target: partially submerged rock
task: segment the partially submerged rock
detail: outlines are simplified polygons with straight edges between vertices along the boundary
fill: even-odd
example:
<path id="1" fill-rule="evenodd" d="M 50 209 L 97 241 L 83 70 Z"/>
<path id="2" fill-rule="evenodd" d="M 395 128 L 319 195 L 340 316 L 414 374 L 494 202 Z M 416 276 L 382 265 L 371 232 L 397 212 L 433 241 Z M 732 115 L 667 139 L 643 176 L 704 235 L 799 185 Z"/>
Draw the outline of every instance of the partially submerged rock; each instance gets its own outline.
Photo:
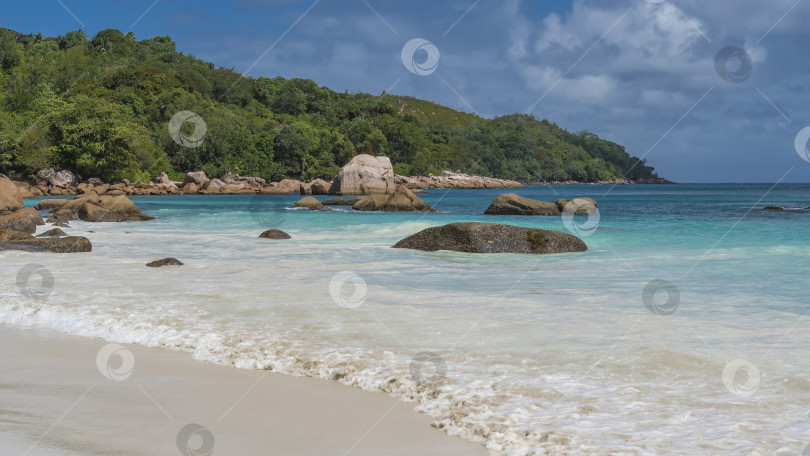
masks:
<path id="1" fill-rule="evenodd" d="M 74 253 L 88 252 L 92 252 L 92 246 L 90 242 L 87 238 L 75 236 L 61 237 L 35 238 L 30 236 L 26 239 L 12 240 L 4 242 L 0 242 L 0 251 L 7 250 L 16 250 L 30 252 Z"/>
<path id="2" fill-rule="evenodd" d="M 36 236 L 39 237 L 58 237 L 67 236 L 67 235 L 64 231 L 59 228 L 54 228 L 52 229 L 44 232 Z"/>
<path id="3" fill-rule="evenodd" d="M 435 209 L 423 201 L 405 186 L 398 186 L 392 195 L 369 195 L 358 198 L 353 202 L 352 207 L 354 210 L 365 211 L 407 212 L 436 212 Z"/>
<path id="4" fill-rule="evenodd" d="M 389 194 L 394 193 L 396 186 L 394 180 L 393 168 L 388 157 L 377 157 L 366 154 L 361 154 L 354 157 L 349 163 L 345 165 L 335 178 L 328 191 L 329 194 L 340 195 L 356 195 Z"/>
<path id="5" fill-rule="evenodd" d="M 32 236 L 29 234 L 18 231 L 6 229 L 0 229 L 0 242 L 3 242 L 19 240 L 30 239 Z"/>
<path id="6" fill-rule="evenodd" d="M 159 260 L 154 261 L 146 264 L 147 267 L 153 267 L 174 266 L 181 266 L 185 264 L 174 258 L 169 257 Z"/>
<path id="7" fill-rule="evenodd" d="M 553 216 L 560 215 L 561 212 L 557 204 L 525 198 L 513 193 L 509 193 L 497 197 L 486 210 L 484 214 L 491 215 L 530 215 Z"/>
<path id="8" fill-rule="evenodd" d="M 585 197 L 579 197 L 571 200 L 563 199 L 557 200 L 556 205 L 561 213 L 574 215 L 583 214 L 594 214 L 597 210 L 597 204 L 595 200 Z"/>
<path id="9" fill-rule="evenodd" d="M 325 206 L 313 197 L 309 196 L 303 198 L 294 204 L 293 207 L 301 207 L 306 208 L 310 210 L 320 210 Z"/>
<path id="10" fill-rule="evenodd" d="M 425 229 L 396 243 L 393 247 L 429 251 L 448 250 L 473 253 L 506 253 L 539 254 L 582 252 L 587 250 L 585 243 L 577 237 L 567 233 L 508 225 L 488 223 L 463 222 Z"/>
<path id="11" fill-rule="evenodd" d="M 339 197 L 330 199 L 326 200 L 320 202 L 326 206 L 350 206 L 349 201 L 343 198 Z"/>
<path id="12" fill-rule="evenodd" d="M 270 239 L 274 239 L 278 240 L 289 239 L 292 237 L 285 232 L 281 230 L 275 229 L 270 229 L 260 234 L 258 238 Z"/>
<path id="13" fill-rule="evenodd" d="M 69 203 L 69 200 L 65 199 L 45 199 L 33 207 L 38 210 L 50 210 L 59 208 Z"/>

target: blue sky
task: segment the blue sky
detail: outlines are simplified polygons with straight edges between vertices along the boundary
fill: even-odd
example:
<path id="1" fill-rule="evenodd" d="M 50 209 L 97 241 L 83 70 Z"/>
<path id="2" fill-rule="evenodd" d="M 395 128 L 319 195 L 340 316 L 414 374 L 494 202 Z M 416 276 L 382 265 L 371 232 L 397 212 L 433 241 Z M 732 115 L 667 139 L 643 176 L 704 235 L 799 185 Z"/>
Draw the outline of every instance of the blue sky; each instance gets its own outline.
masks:
<path id="1" fill-rule="evenodd" d="M 441 0 L 437 1 L 351 0 L 235 0 L 231 2 L 160 0 L 118 2 L 86 0 L 47 0 L 4 5 L 0 25 L 28 33 L 59 35 L 80 28 L 92 35 L 106 27 L 132 31 L 140 38 L 169 34 L 177 43 L 179 50 L 250 75 L 310 78 L 337 91 L 390 92 L 424 98 L 487 117 L 527 111 L 571 130 L 587 130 L 626 146 L 632 155 L 645 156 L 661 175 L 680 182 L 810 182 L 810 162 L 802 160 L 793 143 L 799 131 L 810 125 L 810 60 L 806 58 L 810 34 L 810 2 L 791 0 L 731 0 L 709 2 L 697 0 Z M 441 55 L 437 69 L 430 75 L 411 74 L 400 59 L 404 44 L 415 37 L 432 42 Z M 743 50 L 742 59 L 732 58 L 720 68 L 733 73 L 750 57 L 751 67 L 737 83 L 722 78 L 716 67 L 716 55 L 730 45 Z"/>

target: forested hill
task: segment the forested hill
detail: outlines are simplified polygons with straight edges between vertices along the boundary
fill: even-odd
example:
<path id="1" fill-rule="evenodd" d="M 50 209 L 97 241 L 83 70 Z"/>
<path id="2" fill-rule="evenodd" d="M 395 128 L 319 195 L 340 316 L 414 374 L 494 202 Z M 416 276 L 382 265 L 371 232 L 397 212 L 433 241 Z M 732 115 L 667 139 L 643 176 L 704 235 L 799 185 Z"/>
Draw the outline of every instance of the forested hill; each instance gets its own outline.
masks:
<path id="1" fill-rule="evenodd" d="M 0 173 L 22 177 L 44 168 L 68 169 L 85 178 L 97 176 L 107 181 L 122 179 L 145 181 L 166 170 L 176 180 L 187 170 L 202 170 L 214 177 L 229 172 L 275 180 L 286 177 L 302 179 L 330 178 L 358 152 L 390 156 L 397 174 L 429 174 L 445 169 L 522 181 L 561 180 L 596 181 L 627 177 L 634 180 L 654 176 L 653 169 L 626 153 L 623 147 L 586 132 L 571 133 L 546 120 L 519 114 L 487 119 L 422 100 L 402 96 L 338 93 L 305 79 L 250 78 L 177 51 L 168 35 L 142 40 L 114 29 L 103 30 L 91 39 L 80 30 L 53 38 L 0 29 Z M 205 136 L 201 139 L 192 122 L 183 122 L 180 134 L 170 135 L 170 120 L 181 111 L 192 111 L 203 120 Z"/>

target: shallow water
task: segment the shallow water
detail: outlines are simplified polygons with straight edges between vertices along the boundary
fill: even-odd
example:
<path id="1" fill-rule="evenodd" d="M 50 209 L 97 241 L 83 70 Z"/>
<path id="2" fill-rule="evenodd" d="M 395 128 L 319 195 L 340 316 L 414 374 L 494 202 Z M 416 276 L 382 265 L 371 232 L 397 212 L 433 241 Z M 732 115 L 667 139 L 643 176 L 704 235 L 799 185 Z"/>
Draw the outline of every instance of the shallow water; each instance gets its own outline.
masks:
<path id="1" fill-rule="evenodd" d="M 439 210 L 438 214 L 355 213 L 343 209 L 317 212 L 286 209 L 298 196 L 177 196 L 132 198 L 146 213 L 159 217 L 159 221 L 119 224 L 72 223 L 68 233 L 90 237 L 95 250 L 90 254 L 58 255 L 7 252 L 0 254 L 0 322 L 47 327 L 74 334 L 190 351 L 197 359 L 235 366 L 322 377 L 416 401 L 446 432 L 484 443 L 496 454 L 684 454 L 798 454 L 810 441 L 810 362 L 804 354 L 810 340 L 808 313 L 810 210 L 762 211 L 767 204 L 798 208 L 810 206 L 810 185 L 750 185 L 604 186 L 532 186 L 515 193 L 543 200 L 588 196 L 599 201 L 599 219 L 578 216 L 571 222 L 558 217 L 496 217 L 480 215 L 500 190 L 432 190 L 422 198 Z M 543 256 L 483 255 L 391 249 L 391 244 L 421 229 L 456 221 L 490 221 L 577 232 L 590 247 L 587 253 Z M 53 274 L 53 287 L 44 299 L 27 298 L 15 282 L 20 269 L 33 262 Z M 143 264 L 170 255 L 186 263 L 182 268 L 147 269 Z M 280 227 L 294 237 L 286 242 L 256 239 L 260 231 Z M 36 276 L 28 285 L 37 292 Z"/>

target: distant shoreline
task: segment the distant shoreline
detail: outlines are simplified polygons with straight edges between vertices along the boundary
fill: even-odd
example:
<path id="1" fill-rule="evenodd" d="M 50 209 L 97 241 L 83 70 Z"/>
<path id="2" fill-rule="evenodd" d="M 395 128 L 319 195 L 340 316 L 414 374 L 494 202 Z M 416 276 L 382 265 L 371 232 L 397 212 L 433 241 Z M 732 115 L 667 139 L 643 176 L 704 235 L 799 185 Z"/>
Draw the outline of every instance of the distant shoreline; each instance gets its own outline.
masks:
<path id="1" fill-rule="evenodd" d="M 279 182 L 266 183 L 259 178 L 245 177 L 231 185 L 211 189 L 194 187 L 193 191 L 187 189 L 184 183 L 166 180 L 148 183 L 116 182 L 108 184 L 98 181 L 92 183 L 84 182 L 73 185 L 35 185 L 31 183 L 17 180 L 13 181 L 26 199 L 33 199 L 54 196 L 74 196 L 93 191 L 99 194 L 137 196 L 157 196 L 177 194 L 222 195 L 254 195 L 258 194 L 279 195 L 299 194 L 304 195 L 325 196 L 329 193 L 312 184 L 320 179 L 308 182 L 286 179 Z M 440 176 L 395 176 L 395 182 L 414 190 L 443 189 L 518 189 L 528 185 L 625 185 L 648 184 L 676 184 L 666 179 L 654 178 L 638 181 L 631 181 L 627 179 L 595 182 L 566 181 L 534 182 L 523 183 L 516 181 L 445 171 Z M 328 189 L 329 182 L 321 181 L 325 186 L 319 187 Z"/>

